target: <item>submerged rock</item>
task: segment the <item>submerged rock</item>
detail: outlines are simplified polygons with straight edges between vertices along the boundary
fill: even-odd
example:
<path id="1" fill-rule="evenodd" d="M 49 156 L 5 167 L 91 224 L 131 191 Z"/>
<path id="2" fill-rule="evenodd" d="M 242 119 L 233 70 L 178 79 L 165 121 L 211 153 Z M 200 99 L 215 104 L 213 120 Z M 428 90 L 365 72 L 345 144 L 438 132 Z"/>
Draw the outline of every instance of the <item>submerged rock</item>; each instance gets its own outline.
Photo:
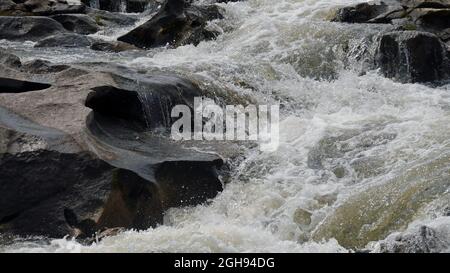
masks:
<path id="1" fill-rule="evenodd" d="M 382 35 L 379 42 L 376 59 L 377 66 L 381 68 L 381 72 L 387 77 L 395 79 L 402 82 L 428 82 L 445 80 L 449 77 L 450 65 L 447 57 L 446 46 L 441 42 L 437 36 L 429 33 L 413 31 L 406 31 L 404 32 L 393 32 Z"/>
<path id="2" fill-rule="evenodd" d="M 449 155 L 443 155 L 406 171 L 387 181 L 367 188 L 358 193 L 354 194 L 338 206 L 314 231 L 313 238 L 318 241 L 334 238 L 344 247 L 354 249 L 364 248 L 370 242 L 382 240 L 393 232 L 404 229 L 414 218 L 417 212 L 448 189 L 450 185 L 448 166 L 450 159 Z"/>
<path id="3" fill-rule="evenodd" d="M 65 33 L 63 34 L 59 34 L 51 36 L 39 41 L 35 46 L 36 47 L 88 47 L 92 45 L 92 39 L 83 35 L 72 33 Z"/>
<path id="4" fill-rule="evenodd" d="M 121 37 L 117 40 L 132 44 L 142 48 L 149 48 L 169 45 L 177 47 L 181 45 L 190 44 L 197 45 L 200 41 L 214 38 L 219 34 L 213 31 L 207 30 L 207 22 L 211 20 L 221 18 L 221 15 L 218 6 L 214 5 L 206 6 L 197 6 L 189 4 L 183 0 L 168 0 L 155 16 L 147 22 Z"/>

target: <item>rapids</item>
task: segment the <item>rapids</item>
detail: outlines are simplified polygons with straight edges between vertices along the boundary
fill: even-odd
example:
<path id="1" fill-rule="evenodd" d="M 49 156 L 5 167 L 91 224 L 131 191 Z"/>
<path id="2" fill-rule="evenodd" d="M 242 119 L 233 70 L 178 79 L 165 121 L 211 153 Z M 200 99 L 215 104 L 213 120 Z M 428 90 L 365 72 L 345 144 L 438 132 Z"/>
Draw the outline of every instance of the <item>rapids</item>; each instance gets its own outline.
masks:
<path id="1" fill-rule="evenodd" d="M 175 73 L 251 97 L 260 103 L 281 102 L 280 148 L 275 152 L 248 151 L 244 160 L 234 169 L 231 180 L 220 195 L 209 204 L 190 208 L 171 209 L 165 216 L 164 225 L 144 231 L 127 231 L 90 246 L 81 245 L 71 239 L 21 238 L 0 247 L 0 251 L 17 252 L 288 252 L 346 252 L 362 249 L 377 251 L 378 243 L 392 234 L 421 223 L 436 223 L 447 241 L 442 251 L 450 251 L 450 217 L 441 217 L 450 206 L 450 86 L 432 87 L 419 84 L 401 84 L 381 76 L 366 63 L 362 51 L 371 52 L 372 48 L 365 46 L 365 39 L 371 39 L 386 26 L 349 25 L 326 22 L 332 8 L 361 2 L 357 0 L 249 0 L 221 5 L 226 10 L 225 19 L 211 22 L 209 27 L 220 30 L 221 34 L 216 40 L 201 42 L 197 47 L 190 45 L 175 48 L 161 48 L 145 51 L 122 53 L 105 53 L 82 49 L 34 49 L 31 43 L 0 42 L 0 47 L 11 48 L 24 59 L 40 58 L 59 63 L 106 61 L 144 70 L 158 69 Z M 130 29 L 111 29 L 92 35 L 114 39 Z M 152 16 L 144 13 L 141 23 Z"/>

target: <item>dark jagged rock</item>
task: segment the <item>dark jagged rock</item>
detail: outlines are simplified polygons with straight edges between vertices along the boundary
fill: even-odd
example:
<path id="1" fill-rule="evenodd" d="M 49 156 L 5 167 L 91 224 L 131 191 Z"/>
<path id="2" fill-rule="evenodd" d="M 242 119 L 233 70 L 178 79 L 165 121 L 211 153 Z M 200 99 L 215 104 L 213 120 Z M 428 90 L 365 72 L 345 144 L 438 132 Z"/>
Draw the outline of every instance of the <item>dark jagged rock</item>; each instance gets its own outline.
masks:
<path id="1" fill-rule="evenodd" d="M 395 79 L 402 82 L 426 82 L 439 81 L 447 79 L 450 68 L 446 52 L 446 46 L 434 35 L 429 33 L 413 31 L 407 31 L 403 32 L 393 32 L 385 34 L 380 38 L 376 59 L 377 66 L 381 68 L 381 72 L 387 77 Z"/>
<path id="2" fill-rule="evenodd" d="M 0 17 L 0 39 L 14 40 L 19 41 L 27 41 L 25 40 L 35 41 L 52 35 L 59 34 L 66 32 L 66 31 L 62 25 L 56 21 L 50 18 L 46 17 L 39 17 L 31 16 L 29 17 Z"/>
<path id="3" fill-rule="evenodd" d="M 86 36 L 74 33 L 62 33 L 64 34 L 59 34 L 51 36 L 39 41 L 35 46 L 36 47 L 88 47 L 92 45 L 92 39 Z"/>
<path id="4" fill-rule="evenodd" d="M 408 14 L 413 20 L 415 24 L 426 30 L 433 32 L 438 32 L 445 29 L 450 28 L 450 8 L 446 9 L 415 9 Z"/>
<path id="5" fill-rule="evenodd" d="M 169 45 L 177 47 L 181 45 L 190 44 L 197 45 L 200 41 L 214 38 L 219 34 L 206 29 L 207 21 L 220 18 L 221 17 L 219 9 L 216 5 L 204 6 L 198 6 L 192 5 L 182 0 L 168 0 L 157 14 L 147 22 L 121 37 L 117 40 L 132 44 L 142 48 L 149 48 Z"/>
<path id="6" fill-rule="evenodd" d="M 57 15 L 50 17 L 62 24 L 64 28 L 70 31 L 81 34 L 90 34 L 95 33 L 100 29 L 96 23 L 92 18 L 87 15 L 83 14 L 63 14 L 61 15 Z"/>
<path id="7" fill-rule="evenodd" d="M 0 169 L 2 173 L 0 180 L 0 186 L 2 194 L 0 214 L 0 230 L 25 235 L 45 235 L 53 237 L 60 237 L 72 232 L 67 227 L 64 210 L 69 208 L 82 220 L 93 223 L 92 228 L 81 230 L 85 236 L 92 236 L 95 231 L 107 227 L 119 227 L 144 229 L 156 224 L 162 215 L 161 208 L 154 185 L 129 171 L 117 169 L 104 162 L 84 153 L 70 154 L 48 151 L 37 150 L 32 152 L 25 152 L 14 155 L 10 154 L 2 154 L 0 161 Z"/>

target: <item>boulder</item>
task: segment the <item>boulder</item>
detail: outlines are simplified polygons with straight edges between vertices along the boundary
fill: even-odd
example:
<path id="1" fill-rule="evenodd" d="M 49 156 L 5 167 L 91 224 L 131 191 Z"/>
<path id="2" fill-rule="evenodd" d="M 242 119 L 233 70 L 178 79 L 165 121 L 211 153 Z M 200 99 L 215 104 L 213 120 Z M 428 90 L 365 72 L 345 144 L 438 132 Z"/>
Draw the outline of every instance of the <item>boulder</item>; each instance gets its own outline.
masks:
<path id="1" fill-rule="evenodd" d="M 130 69 L 99 63 L 61 67 L 42 61 L 35 60 L 21 64 L 14 61 L 10 67 L 0 64 L 0 77 L 19 80 L 25 78 L 48 82 L 49 88 L 32 92 L 0 93 L 0 191 L 9 193 L 0 201 L 0 232 L 24 235 L 44 235 L 52 237 L 61 237 L 68 234 L 82 238 L 89 238 L 95 233 L 112 234 L 121 228 L 145 229 L 161 223 L 164 211 L 172 207 L 192 206 L 206 202 L 217 195 L 224 188 L 219 177 L 224 161 L 219 154 L 206 148 L 194 150 L 188 145 L 172 141 L 167 134 L 170 124 L 167 118 L 168 107 L 174 103 L 192 104 L 193 96 L 208 94 L 191 81 L 172 75 L 143 75 Z"/>
<path id="2" fill-rule="evenodd" d="M 392 32 L 382 35 L 380 39 L 376 57 L 376 63 L 386 77 L 392 78 L 401 82 L 426 82 L 439 81 L 447 79 L 450 68 L 446 52 L 446 46 L 440 41 L 438 37 L 430 33 L 414 31 L 404 31 L 402 32 Z"/>
<path id="3" fill-rule="evenodd" d="M 421 27 L 426 30 L 434 32 L 438 32 L 448 28 L 450 28 L 450 8 L 446 9 L 438 9 L 422 8 L 418 8 L 413 10 L 408 15 L 413 19 L 415 24 Z"/>
<path id="4" fill-rule="evenodd" d="M 81 34 L 90 34 L 95 33 L 99 30 L 99 26 L 96 23 L 90 16 L 83 14 L 60 14 L 62 15 L 57 15 L 50 17 L 62 24 L 65 29 L 69 31 Z"/>
<path id="5" fill-rule="evenodd" d="M 31 16 L 29 17 L 0 17 L 0 39 L 4 39 L 18 41 L 24 41 L 28 40 L 32 41 L 36 41 L 56 34 L 60 34 L 66 32 L 66 31 L 62 25 L 53 19 L 46 17 Z"/>
<path id="6" fill-rule="evenodd" d="M 121 37 L 117 40 L 129 43 L 141 48 L 149 48 L 170 45 L 176 47 L 181 45 L 190 44 L 197 45 L 200 41 L 214 38 L 219 34 L 206 29 L 207 21 L 220 18 L 221 16 L 219 9 L 216 5 L 204 6 L 197 6 L 186 3 L 184 0 L 168 0 L 155 16 L 147 22 Z"/>
<path id="7" fill-rule="evenodd" d="M 36 150 L 12 154 L 2 154 L 0 158 L 0 169 L 2 173 L 0 180 L 0 187 L 2 194 L 0 214 L 0 230 L 21 235 L 43 235 L 53 237 L 60 237 L 70 234 L 79 235 L 69 228 L 68 223 L 80 230 L 83 236 L 91 237 L 98 229 L 119 227 L 139 229 L 145 229 L 161 222 L 162 212 L 155 185 L 141 178 L 130 171 L 118 169 L 86 153 L 63 153 L 46 150 Z M 75 214 L 86 223 L 92 223 L 91 227 L 83 226 L 64 216 L 65 210 Z"/>
<path id="8" fill-rule="evenodd" d="M 1 0 L 0 5 L 0 15 L 7 16 L 48 16 L 58 14 L 85 13 L 86 6 L 82 4 L 71 4 L 64 0 L 35 0 L 17 1 Z"/>

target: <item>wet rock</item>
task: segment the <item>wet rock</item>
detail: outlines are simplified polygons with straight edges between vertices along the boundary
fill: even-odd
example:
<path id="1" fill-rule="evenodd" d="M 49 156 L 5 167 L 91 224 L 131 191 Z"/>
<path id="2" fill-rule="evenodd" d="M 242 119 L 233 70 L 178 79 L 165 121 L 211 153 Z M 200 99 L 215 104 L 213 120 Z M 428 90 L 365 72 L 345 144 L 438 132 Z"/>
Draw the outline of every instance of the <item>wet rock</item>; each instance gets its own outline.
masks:
<path id="1" fill-rule="evenodd" d="M 59 34 L 66 32 L 66 31 L 62 25 L 56 21 L 50 18 L 46 17 L 28 16 L 30 17 L 0 17 L 0 39 L 3 39 L 19 41 L 24 41 L 28 40 L 32 41 L 36 41 L 40 39 L 54 35 Z"/>
<path id="2" fill-rule="evenodd" d="M 126 68 L 93 63 L 51 71 L 54 65 L 41 61 L 31 61 L 14 69 L 0 65 L 0 76 L 14 78 L 27 77 L 29 71 L 42 71 L 41 75 L 33 73 L 35 79 L 47 79 L 51 85 L 48 89 L 31 92 L 0 94 L 0 106 L 7 106 L 9 110 L 0 107 L 0 191 L 10 193 L 0 203 L 0 231 L 24 235 L 32 234 L 59 237 L 69 234 L 89 240 L 95 234 L 108 234 L 108 230 L 119 228 L 143 229 L 162 223 L 163 212 L 172 207 L 197 205 L 206 202 L 217 195 L 223 188 L 219 175 L 224 162 L 221 156 L 211 151 L 202 152 L 171 140 L 160 128 L 171 124 L 167 120 L 167 111 L 172 103 L 190 104 L 194 96 L 206 94 L 192 82 L 172 75 L 142 75 Z M 86 103 L 92 110 L 83 105 L 90 92 Z M 26 194 L 21 194 L 21 189 L 26 189 Z"/>
<path id="3" fill-rule="evenodd" d="M 121 37 L 117 40 L 132 44 L 142 48 L 149 48 L 170 45 L 175 47 L 186 44 L 192 44 L 196 45 L 202 41 L 215 38 L 218 34 L 213 31 L 207 30 L 206 25 L 208 21 L 220 18 L 220 13 L 218 7 L 214 5 L 206 6 L 197 6 L 188 4 L 183 0 L 168 0 L 156 15 L 147 22 Z"/>
<path id="4" fill-rule="evenodd" d="M 393 32 L 382 35 L 380 40 L 377 52 L 376 63 L 386 77 L 392 78 L 401 82 L 426 82 L 439 81 L 447 79 L 450 66 L 446 54 L 446 46 L 434 35 L 429 33 L 413 31 L 406 31 L 402 32 Z"/>
<path id="5" fill-rule="evenodd" d="M 8 52 L 6 50 L 0 49 L 0 63 L 9 67 L 17 67 L 21 66 L 21 63 L 20 58 L 19 58 L 15 55 Z"/>
<path id="6" fill-rule="evenodd" d="M 388 5 L 384 4 L 385 3 L 377 4 L 362 3 L 354 6 L 345 7 L 338 10 L 335 16 L 336 17 L 331 20 L 336 22 L 355 23 L 364 23 L 369 21 L 369 20 L 381 15 L 382 14 L 386 13 L 389 9 Z"/>
<path id="7" fill-rule="evenodd" d="M 303 209 L 299 208 L 295 211 L 293 218 L 294 221 L 298 224 L 303 227 L 308 227 L 311 223 L 311 221 L 312 213 Z"/>
<path id="8" fill-rule="evenodd" d="M 86 36 L 78 34 L 72 33 L 62 33 L 64 34 L 59 34 L 51 36 L 39 41 L 35 46 L 36 47 L 88 47 L 92 45 L 92 39 Z"/>
<path id="9" fill-rule="evenodd" d="M 417 8 L 409 13 L 409 17 L 413 20 L 416 25 L 418 25 L 425 30 L 427 30 L 435 33 L 441 31 L 445 29 L 450 28 L 450 8 L 444 9 L 437 9 Z"/>
<path id="10" fill-rule="evenodd" d="M 61 15 L 57 15 L 50 17 L 63 25 L 63 27 L 69 31 L 81 34 L 90 34 L 95 33 L 100 29 L 96 23 L 92 18 L 87 15 L 83 14 L 63 14 Z"/>
<path id="11" fill-rule="evenodd" d="M 448 0 L 398 0 L 403 6 L 407 7 L 426 8 L 449 8 L 450 6 L 450 1 Z"/>
<path id="12" fill-rule="evenodd" d="M 411 232 L 397 233 L 390 236 L 385 240 L 379 243 L 378 247 L 377 252 L 386 253 L 438 253 L 447 248 L 447 243 L 443 240 L 440 237 L 434 229 L 430 227 L 426 226 L 419 226 L 416 231 Z"/>
<path id="13" fill-rule="evenodd" d="M 131 25 L 137 22 L 138 18 L 134 16 L 127 15 L 119 13 L 115 13 L 96 9 L 88 8 L 86 13 L 89 16 L 95 21 L 97 25 L 102 26 L 124 26 Z"/>
<path id="14" fill-rule="evenodd" d="M 335 238 L 341 245 L 347 248 L 358 249 L 364 248 L 370 242 L 382 240 L 395 231 L 405 229 L 418 213 L 426 204 L 442 195 L 450 185 L 450 176 L 447 170 L 449 156 L 442 156 L 431 161 L 407 170 L 384 182 L 366 188 L 343 201 L 314 231 L 313 238 L 318 241 L 325 239 Z"/>
<path id="15" fill-rule="evenodd" d="M 66 65 L 55 65 L 47 61 L 36 59 L 38 60 L 34 60 L 23 63 L 21 67 L 21 71 L 26 72 L 32 74 L 42 74 L 57 73 L 70 68 L 70 66 Z"/>
<path id="16" fill-rule="evenodd" d="M 121 52 L 131 50 L 138 50 L 140 49 L 136 47 L 127 43 L 122 42 L 118 41 L 96 41 L 91 45 L 91 49 L 99 51 L 110 52 Z"/>

